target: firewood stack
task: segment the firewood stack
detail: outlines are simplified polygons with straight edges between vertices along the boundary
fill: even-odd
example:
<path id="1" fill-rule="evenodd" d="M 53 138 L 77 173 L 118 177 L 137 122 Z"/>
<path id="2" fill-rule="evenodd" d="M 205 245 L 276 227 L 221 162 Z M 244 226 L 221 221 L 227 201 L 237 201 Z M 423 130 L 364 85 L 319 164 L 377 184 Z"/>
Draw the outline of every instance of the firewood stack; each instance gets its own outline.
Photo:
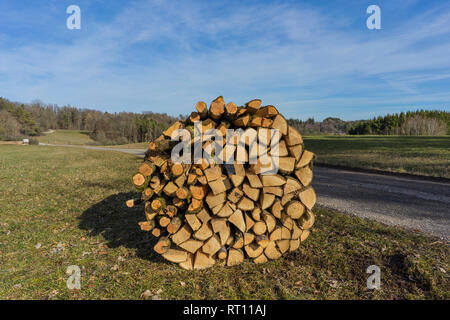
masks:
<path id="1" fill-rule="evenodd" d="M 205 102 L 197 102 L 195 111 L 184 121 L 177 121 L 158 138 L 150 143 L 143 163 L 132 179 L 134 185 L 142 194 L 141 198 L 128 200 L 126 204 L 130 207 L 144 202 L 146 220 L 139 223 L 141 229 L 159 238 L 153 249 L 167 260 L 178 264 L 185 269 L 201 269 L 213 266 L 216 262 L 228 266 L 241 264 L 246 256 L 256 263 L 263 263 L 271 259 L 277 259 L 286 253 L 298 249 L 300 244 L 308 238 L 315 219 L 312 209 L 316 201 L 316 195 L 311 183 L 313 177 L 312 164 L 314 154 L 304 149 L 303 139 L 298 131 L 288 125 L 284 118 L 273 105 L 261 107 L 261 100 L 253 100 L 240 107 L 232 102 L 225 104 L 223 97 L 218 97 L 211 103 L 209 111 Z M 178 129 L 187 129 L 190 133 L 200 120 L 204 131 L 216 128 L 225 134 L 227 129 L 242 129 L 246 133 L 259 133 L 265 128 L 279 130 L 278 152 L 279 166 L 277 173 L 264 174 L 264 166 L 259 163 L 223 164 L 203 159 L 192 164 L 174 163 L 171 158 L 171 150 L 178 141 L 171 141 L 172 133 Z M 237 146 L 242 144 L 239 137 L 224 137 L 224 153 L 234 155 Z M 211 141 L 201 141 L 203 149 L 210 154 Z M 248 161 L 248 140 L 244 141 L 245 157 Z M 268 155 L 274 146 L 266 140 Z"/>

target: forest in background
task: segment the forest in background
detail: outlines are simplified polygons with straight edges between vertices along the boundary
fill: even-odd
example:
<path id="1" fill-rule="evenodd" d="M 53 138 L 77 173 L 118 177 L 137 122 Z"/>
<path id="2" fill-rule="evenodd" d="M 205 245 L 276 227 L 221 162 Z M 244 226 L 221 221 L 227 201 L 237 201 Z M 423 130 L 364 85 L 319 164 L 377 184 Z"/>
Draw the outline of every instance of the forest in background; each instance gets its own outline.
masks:
<path id="1" fill-rule="evenodd" d="M 16 103 L 0 97 L 0 140 L 20 140 L 27 137 L 37 137 L 50 129 L 88 130 L 92 139 L 101 145 L 147 142 L 159 136 L 164 129 L 174 122 L 186 117 L 180 114 L 177 118 L 163 113 L 155 113 L 151 112 L 137 113 L 128 112 L 110 113 L 87 109 L 81 109 L 70 106 L 45 105 L 39 101 L 28 104 Z M 311 118 L 304 121 L 297 119 L 288 119 L 288 123 L 297 129 L 304 135 L 340 135 L 349 134 L 362 135 L 366 134 L 383 135 L 450 135 L 450 112 L 433 110 L 417 110 L 377 117 L 369 120 L 351 121 L 345 121 L 338 118 L 327 118 L 319 122 Z"/>

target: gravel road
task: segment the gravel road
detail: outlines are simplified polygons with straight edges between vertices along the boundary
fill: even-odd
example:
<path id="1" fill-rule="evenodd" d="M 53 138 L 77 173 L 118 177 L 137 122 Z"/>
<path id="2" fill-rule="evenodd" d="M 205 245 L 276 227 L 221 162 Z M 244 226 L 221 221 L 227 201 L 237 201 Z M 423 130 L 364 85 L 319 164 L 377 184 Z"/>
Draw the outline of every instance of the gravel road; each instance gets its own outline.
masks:
<path id="1" fill-rule="evenodd" d="M 316 166 L 314 170 L 314 177 L 313 184 L 318 196 L 318 203 L 324 206 L 365 218 L 373 219 L 391 225 L 395 225 L 418 230 L 450 241 L 450 183 L 427 181 L 419 178 L 401 177 L 380 174 L 366 173 Z"/>

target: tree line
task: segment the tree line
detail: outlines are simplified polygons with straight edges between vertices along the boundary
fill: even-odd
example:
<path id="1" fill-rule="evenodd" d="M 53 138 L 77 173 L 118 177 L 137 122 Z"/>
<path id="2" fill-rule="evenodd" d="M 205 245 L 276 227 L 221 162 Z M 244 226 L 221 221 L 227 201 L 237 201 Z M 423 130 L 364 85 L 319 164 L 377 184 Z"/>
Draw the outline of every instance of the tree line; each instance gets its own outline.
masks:
<path id="1" fill-rule="evenodd" d="M 369 120 L 349 121 L 344 121 L 338 118 L 327 118 L 320 122 L 316 122 L 313 118 L 304 121 L 296 119 L 289 119 L 288 123 L 305 135 L 331 134 L 370 135 L 370 134 L 377 135 L 450 135 L 450 112 L 431 110 L 417 110 L 392 114 L 384 116 L 375 117 Z"/>
<path id="2" fill-rule="evenodd" d="M 364 134 L 387 135 L 445 135 L 450 134 L 450 112 L 433 110 L 424 110 L 420 110 L 390 114 L 383 117 L 379 116 L 369 120 L 358 121 L 351 126 L 348 131 L 349 134 Z"/>
<path id="3" fill-rule="evenodd" d="M 116 113 L 103 112 L 95 110 L 77 108 L 70 106 L 45 105 L 38 101 L 27 104 L 16 103 L 0 97 L 0 140 L 20 140 L 26 137 L 36 137 L 50 129 L 84 130 L 89 132 L 92 139 L 101 144 L 120 144 L 140 142 L 147 142 L 157 137 L 171 124 L 185 116 L 172 117 L 166 114 L 149 112 L 141 113 L 124 112 Z M 350 121 L 345 121 L 338 118 L 327 118 L 319 122 L 311 118 L 304 121 L 297 119 L 289 119 L 288 123 L 304 135 L 331 134 L 335 135 L 348 134 L 403 135 L 443 135 L 450 134 L 450 112 L 426 110 L 417 110 L 376 117 L 370 120 Z"/>
<path id="4" fill-rule="evenodd" d="M 58 129 L 81 130 L 89 131 L 91 137 L 100 144 L 117 144 L 143 142 L 151 140 L 159 136 L 169 125 L 177 120 L 182 116 L 173 117 L 163 113 L 157 113 L 147 112 L 138 114 L 130 112 L 110 113 L 87 109 L 80 109 L 70 106 L 44 105 L 39 102 L 34 102 L 30 104 L 23 104 L 15 103 L 0 97 L 0 139 L 5 140 L 19 140 L 25 137 L 35 137 L 50 129 Z"/>

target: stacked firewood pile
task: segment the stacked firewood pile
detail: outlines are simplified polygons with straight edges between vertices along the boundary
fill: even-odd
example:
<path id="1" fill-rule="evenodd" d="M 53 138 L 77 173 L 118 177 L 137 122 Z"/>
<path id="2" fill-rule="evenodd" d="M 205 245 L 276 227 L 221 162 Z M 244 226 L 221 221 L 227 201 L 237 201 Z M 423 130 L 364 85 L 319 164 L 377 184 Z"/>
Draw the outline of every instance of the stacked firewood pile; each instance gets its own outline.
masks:
<path id="1" fill-rule="evenodd" d="M 228 266 L 241 264 L 246 256 L 256 263 L 263 263 L 271 259 L 278 259 L 285 253 L 296 250 L 309 235 L 315 219 L 312 209 L 316 201 L 316 195 L 311 183 L 313 177 L 312 164 L 314 154 L 304 149 L 303 139 L 299 132 L 290 126 L 274 106 L 261 106 L 261 99 L 253 100 L 240 107 L 232 102 L 225 104 L 223 97 L 217 97 L 208 108 L 205 102 L 197 102 L 195 111 L 184 121 L 177 121 L 158 138 L 150 143 L 143 163 L 132 178 L 133 185 L 143 194 L 140 198 L 127 201 L 129 207 L 144 203 L 146 220 L 139 223 L 141 229 L 160 239 L 153 249 L 168 260 L 186 269 L 201 269 L 213 266 L 216 262 Z M 199 143 L 204 154 L 209 156 L 200 160 L 190 157 L 190 163 L 174 160 L 170 153 L 179 141 L 174 141 L 173 135 L 183 129 L 195 137 L 181 137 L 185 146 Z M 195 136 L 196 127 L 203 133 L 215 128 L 223 134 L 224 139 L 214 141 Z M 259 142 L 256 161 L 251 162 L 252 152 L 251 142 Z M 223 146 L 223 150 L 217 155 L 216 145 Z M 232 134 L 226 129 L 243 129 Z M 236 161 L 240 151 L 244 161 Z M 260 161 L 264 156 L 271 161 L 267 162 Z"/>

